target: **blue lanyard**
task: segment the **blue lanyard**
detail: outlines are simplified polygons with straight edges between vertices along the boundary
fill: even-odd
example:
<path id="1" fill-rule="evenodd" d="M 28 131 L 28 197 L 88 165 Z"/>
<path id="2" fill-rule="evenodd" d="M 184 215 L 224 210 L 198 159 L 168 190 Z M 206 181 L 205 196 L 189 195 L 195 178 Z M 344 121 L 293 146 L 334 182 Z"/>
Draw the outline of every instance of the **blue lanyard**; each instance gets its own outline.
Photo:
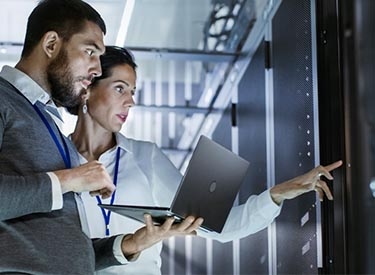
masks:
<path id="1" fill-rule="evenodd" d="M 59 130 L 57 126 L 56 127 L 60 135 L 60 137 L 63 143 L 64 149 L 62 146 L 59 141 L 57 136 L 56 135 L 47 119 L 38 107 L 34 104 L 33 106 L 35 110 L 38 114 L 47 128 L 51 137 L 52 137 L 64 161 L 66 168 L 69 169 L 71 168 L 71 162 L 69 150 L 66 143 L 64 138 Z"/>
<path id="2" fill-rule="evenodd" d="M 109 228 L 109 227 L 111 212 L 110 210 L 107 211 L 103 208 L 101 208 L 102 214 L 105 222 L 106 228 L 105 235 L 108 236 L 110 235 Z M 119 165 L 120 153 L 120 147 L 118 147 L 117 150 L 116 155 L 116 159 L 114 175 L 113 183 L 116 187 L 117 185 L 117 181 Z M 111 197 L 110 204 L 111 205 L 113 204 L 115 197 L 115 195 L 116 191 L 114 191 Z M 99 196 L 96 196 L 96 198 L 99 204 L 103 203 L 102 202 Z"/>

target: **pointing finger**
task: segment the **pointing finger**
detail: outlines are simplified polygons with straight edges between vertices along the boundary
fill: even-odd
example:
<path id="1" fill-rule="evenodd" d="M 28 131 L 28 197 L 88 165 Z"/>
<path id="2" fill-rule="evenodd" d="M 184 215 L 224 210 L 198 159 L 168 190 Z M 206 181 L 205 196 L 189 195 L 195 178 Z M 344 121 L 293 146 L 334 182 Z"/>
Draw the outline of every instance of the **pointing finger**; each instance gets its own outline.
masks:
<path id="1" fill-rule="evenodd" d="M 329 172 L 334 170 L 342 165 L 342 161 L 340 160 L 326 166 L 322 166 L 323 169 L 320 171 L 318 175 L 319 177 L 323 175 L 328 179 L 331 180 L 333 180 L 333 177 Z"/>
<path id="2" fill-rule="evenodd" d="M 324 166 L 325 169 L 330 172 L 331 171 L 341 166 L 343 162 L 340 160 L 326 166 Z"/>

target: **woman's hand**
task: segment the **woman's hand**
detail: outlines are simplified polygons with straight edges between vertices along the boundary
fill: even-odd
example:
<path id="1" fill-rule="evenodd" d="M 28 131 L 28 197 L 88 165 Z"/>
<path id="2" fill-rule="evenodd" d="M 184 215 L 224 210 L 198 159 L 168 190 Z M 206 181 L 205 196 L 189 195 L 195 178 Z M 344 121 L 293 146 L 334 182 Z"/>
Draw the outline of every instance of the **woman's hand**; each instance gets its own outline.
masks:
<path id="1" fill-rule="evenodd" d="M 334 180 L 330 172 L 335 169 L 342 165 L 342 161 L 338 161 L 326 166 L 318 166 L 308 172 L 307 173 L 282 183 L 278 184 L 271 188 L 270 193 L 272 198 L 276 204 L 281 204 L 282 201 L 286 199 L 292 199 L 305 193 L 312 191 L 317 191 L 319 198 L 322 202 L 324 195 L 330 200 L 334 199 L 331 192 L 325 181 L 321 179 L 321 176 L 325 176 L 329 180 Z"/>
<path id="2" fill-rule="evenodd" d="M 175 219 L 172 217 L 168 218 L 163 224 L 159 225 L 155 225 L 152 220 L 152 217 L 148 214 L 144 214 L 146 226 L 142 227 L 133 234 L 126 235 L 123 239 L 121 247 L 124 255 L 128 260 L 134 260 L 139 256 L 140 252 L 165 239 L 176 236 L 196 235 L 196 231 L 203 222 L 203 218 L 196 218 L 192 216 L 189 216 L 180 223 L 175 223 Z"/>

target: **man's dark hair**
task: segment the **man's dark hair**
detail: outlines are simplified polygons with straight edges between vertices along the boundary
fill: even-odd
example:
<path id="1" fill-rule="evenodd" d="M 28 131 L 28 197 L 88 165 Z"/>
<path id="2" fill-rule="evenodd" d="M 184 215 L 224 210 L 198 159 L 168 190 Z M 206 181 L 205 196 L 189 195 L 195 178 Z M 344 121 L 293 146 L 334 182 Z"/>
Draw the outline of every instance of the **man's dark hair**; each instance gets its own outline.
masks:
<path id="1" fill-rule="evenodd" d="M 23 50 L 21 56 L 26 57 L 31 53 L 34 48 L 39 42 L 45 33 L 49 31 L 56 31 L 63 40 L 67 41 L 75 34 L 81 31 L 84 27 L 87 21 L 91 21 L 100 27 L 104 34 L 106 33 L 106 27 L 104 21 L 100 15 L 95 9 L 85 2 L 80 0 L 41 0 L 29 16 Z"/>
<path id="2" fill-rule="evenodd" d="M 89 87 L 94 87 L 103 79 L 105 79 L 111 76 L 113 72 L 113 68 L 119 65 L 128 65 L 135 71 L 137 67 L 133 56 L 131 52 L 125 48 L 114 46 L 106 46 L 104 54 L 100 56 L 100 59 L 102 72 L 101 76 L 94 78 L 92 83 Z M 77 115 L 79 106 L 75 106 L 67 109 L 71 114 Z"/>

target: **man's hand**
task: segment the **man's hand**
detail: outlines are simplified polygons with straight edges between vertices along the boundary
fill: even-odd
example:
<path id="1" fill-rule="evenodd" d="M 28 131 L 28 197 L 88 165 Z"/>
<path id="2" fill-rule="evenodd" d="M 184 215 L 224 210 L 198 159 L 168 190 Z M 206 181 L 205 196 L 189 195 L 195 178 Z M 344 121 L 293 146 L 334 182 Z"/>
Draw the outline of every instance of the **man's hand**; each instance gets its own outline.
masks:
<path id="1" fill-rule="evenodd" d="M 110 197 L 114 191 L 115 187 L 110 177 L 105 168 L 102 164 L 97 161 L 92 161 L 75 168 L 56 171 L 54 171 L 60 182 L 63 194 L 70 191 L 77 192 L 82 192 L 89 191 L 91 195 L 101 195 L 103 199 Z"/>
<path id="2" fill-rule="evenodd" d="M 335 169 L 342 165 L 342 161 L 338 161 L 326 166 L 321 166 L 316 167 L 307 173 L 282 183 L 278 184 L 271 188 L 270 192 L 272 198 L 276 204 L 281 204 L 282 201 L 286 199 L 292 199 L 302 194 L 315 190 L 318 194 L 321 201 L 322 201 L 325 194 L 329 200 L 333 199 L 331 192 L 325 181 L 321 179 L 321 176 L 325 176 L 328 180 L 334 180 L 330 172 Z"/>
<path id="3" fill-rule="evenodd" d="M 148 214 L 144 214 L 146 226 L 142 227 L 133 234 L 127 235 L 123 238 L 122 245 L 121 245 L 123 253 L 126 258 L 131 259 L 137 258 L 140 252 L 165 239 L 176 236 L 196 235 L 196 231 L 203 222 L 203 218 L 196 218 L 192 216 L 189 216 L 180 223 L 174 224 L 174 217 L 169 218 L 161 225 L 153 225 L 152 217 Z"/>

